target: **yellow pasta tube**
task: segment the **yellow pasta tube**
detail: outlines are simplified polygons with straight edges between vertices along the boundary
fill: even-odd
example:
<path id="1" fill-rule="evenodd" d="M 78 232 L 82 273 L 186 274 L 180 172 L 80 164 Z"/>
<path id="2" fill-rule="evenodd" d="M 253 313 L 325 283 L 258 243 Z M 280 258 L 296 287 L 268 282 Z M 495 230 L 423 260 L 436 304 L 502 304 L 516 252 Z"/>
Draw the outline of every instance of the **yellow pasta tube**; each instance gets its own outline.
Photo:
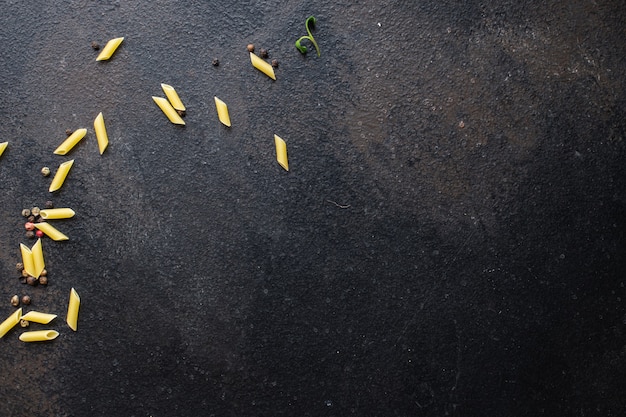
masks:
<path id="1" fill-rule="evenodd" d="M 38 239 L 31 249 L 32 257 L 33 255 L 34 270 L 35 274 L 34 277 L 38 278 L 41 274 L 44 269 L 45 269 L 45 265 L 42 246 L 41 239 Z"/>
<path id="2" fill-rule="evenodd" d="M 54 192 L 61 188 L 75 160 L 71 160 L 65 162 L 60 165 L 55 175 L 49 188 L 49 192 Z"/>
<path id="3" fill-rule="evenodd" d="M 87 133 L 87 129 L 81 128 L 73 132 L 53 153 L 59 155 L 64 155 L 68 153 Z"/>
<path id="4" fill-rule="evenodd" d="M 250 51 L 250 55 L 251 61 L 253 66 L 265 74 L 272 79 L 276 80 L 273 67 L 268 63 Z"/>
<path id="5" fill-rule="evenodd" d="M 4 142 L 0 143 L 0 157 L 3 154 L 8 145 L 8 142 Z"/>
<path id="6" fill-rule="evenodd" d="M 20 322 L 22 315 L 22 308 L 19 308 L 12 314 L 0 324 L 0 339 L 15 326 Z"/>
<path id="7" fill-rule="evenodd" d="M 283 139 L 276 135 L 274 135 L 276 151 L 276 157 L 278 162 L 285 170 L 289 171 L 286 142 Z"/>
<path id="8" fill-rule="evenodd" d="M 162 83 L 161 85 L 164 92 L 172 107 L 176 110 L 185 111 L 186 109 L 174 88 L 172 86 Z"/>
<path id="9" fill-rule="evenodd" d="M 58 332 L 54 330 L 40 330 L 36 331 L 30 331 L 22 333 L 19 337 L 20 340 L 24 342 L 32 342 L 49 341 L 54 339 L 59 336 Z"/>
<path id="10" fill-rule="evenodd" d="M 66 321 L 68 325 L 73 331 L 77 331 L 77 324 L 80 302 L 80 297 L 73 287 L 70 292 L 70 296 Z"/>
<path id="11" fill-rule="evenodd" d="M 41 210 L 39 215 L 45 220 L 58 219 L 64 219 L 73 217 L 76 213 L 70 208 L 56 208 L 50 209 Z"/>
<path id="12" fill-rule="evenodd" d="M 22 257 L 22 262 L 24 269 L 29 275 L 35 277 L 39 277 L 36 273 L 34 259 L 32 251 L 24 244 L 20 244 L 20 248 Z"/>
<path id="13" fill-rule="evenodd" d="M 218 115 L 218 117 L 221 123 L 229 127 L 231 126 L 231 123 L 227 106 L 225 102 L 214 96 L 217 111 Z"/>
<path id="14" fill-rule="evenodd" d="M 35 311 L 30 311 L 22 316 L 20 320 L 25 320 L 31 322 L 39 323 L 43 324 L 47 324 L 51 321 L 57 317 L 57 315 L 53 314 L 44 313 Z"/>
<path id="15" fill-rule="evenodd" d="M 98 143 L 99 149 L 100 154 L 102 155 L 108 145 L 108 137 L 105 126 L 102 112 L 100 112 L 94 121 L 94 129 L 96 134 L 96 138 Z"/>
<path id="16" fill-rule="evenodd" d="M 36 228 L 40 230 L 49 237 L 54 240 L 57 241 L 69 240 L 68 236 L 67 236 L 51 225 L 46 222 L 34 223 Z"/>
<path id="17" fill-rule="evenodd" d="M 152 97 L 155 102 L 172 123 L 181 125 L 185 125 L 184 121 L 172 106 L 165 98 L 160 97 L 156 97 Z"/>
<path id="18" fill-rule="evenodd" d="M 120 37 L 109 40 L 96 59 L 96 61 L 101 61 L 110 59 L 113 54 L 118 47 L 124 39 L 124 37 Z"/>

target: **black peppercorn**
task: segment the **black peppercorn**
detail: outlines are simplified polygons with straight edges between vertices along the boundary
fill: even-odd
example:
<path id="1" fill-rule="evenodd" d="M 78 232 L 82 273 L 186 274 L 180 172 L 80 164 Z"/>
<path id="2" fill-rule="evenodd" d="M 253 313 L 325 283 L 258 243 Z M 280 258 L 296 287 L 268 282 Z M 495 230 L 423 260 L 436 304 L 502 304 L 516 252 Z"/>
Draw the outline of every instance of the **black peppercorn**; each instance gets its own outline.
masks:
<path id="1" fill-rule="evenodd" d="M 45 206 L 46 209 L 50 209 L 54 207 L 54 205 L 52 201 L 46 201 L 44 206 Z"/>
<path id="2" fill-rule="evenodd" d="M 213 58 L 212 65 L 215 66 L 219 66 L 219 61 L 216 57 L 214 60 Z"/>
<path id="3" fill-rule="evenodd" d="M 66 129 L 65 132 L 67 136 L 69 136 L 73 134 L 73 130 L 69 129 Z"/>
<path id="4" fill-rule="evenodd" d="M 280 65 L 279 64 L 278 60 L 274 59 L 271 62 L 272 67 L 276 68 Z"/>
<path id="5" fill-rule="evenodd" d="M 29 285 L 34 286 L 37 284 L 37 278 L 36 278 L 32 276 L 28 276 L 26 279 L 26 283 Z"/>
<path id="6" fill-rule="evenodd" d="M 269 53 L 267 49 L 263 48 L 262 47 L 259 51 L 259 55 L 260 57 L 265 59 L 266 58 L 269 56 Z"/>
<path id="7" fill-rule="evenodd" d="M 29 239 L 33 239 L 35 236 L 35 232 L 31 230 L 25 232 L 25 237 Z"/>
<path id="8" fill-rule="evenodd" d="M 92 43 L 91 41 L 91 46 L 94 50 L 98 50 L 100 49 L 100 45 L 97 42 L 93 41 Z"/>
<path id="9" fill-rule="evenodd" d="M 42 285 L 46 285 L 48 284 L 48 280 L 47 276 L 41 276 L 39 279 L 39 283 Z"/>

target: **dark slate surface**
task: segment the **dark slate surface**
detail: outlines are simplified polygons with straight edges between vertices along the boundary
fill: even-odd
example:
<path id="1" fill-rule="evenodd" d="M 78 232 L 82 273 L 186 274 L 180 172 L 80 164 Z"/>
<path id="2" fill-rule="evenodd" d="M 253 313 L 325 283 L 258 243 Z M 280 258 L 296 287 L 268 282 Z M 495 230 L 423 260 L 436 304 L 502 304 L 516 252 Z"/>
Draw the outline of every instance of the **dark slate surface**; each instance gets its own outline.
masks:
<path id="1" fill-rule="evenodd" d="M 503 0 L 490 4 L 473 1 L 217 1 L 77 2 L 3 2 L 0 20 L 0 141 L 11 142 L 0 160 L 0 317 L 11 315 L 10 295 L 30 293 L 34 309 L 60 314 L 50 326 L 62 334 L 51 344 L 23 344 L 17 328 L 0 340 L 0 416 L 623 416 L 626 411 L 625 263 L 626 191 L 626 9 L 620 1 L 518 2 Z M 68 242 L 43 241 L 50 281 L 47 288 L 22 286 L 15 274 L 19 243 L 26 243 L 20 210 L 50 200 L 77 210 L 76 218 L 55 224 L 72 239 Z M 171 125 L 152 102 L 162 82 L 175 86 L 188 108 L 185 128 Z M 252 68 L 245 48 L 250 41 L 280 61 L 276 83 Z M 63 189 L 51 196 L 39 170 L 73 158 L 77 160 Z M 301 56 L 293 45 L 310 13 L 319 19 L 314 34 L 323 54 Z M 52 154 L 67 128 L 88 127 L 88 137 L 66 158 Z M 126 39 L 111 61 L 98 64 L 89 43 L 125 35 Z M 63 322 L 70 287 L 83 297 L 78 332 L 72 333 Z M 99 156 L 91 123 L 103 111 L 111 143 L 104 156 Z M 285 173 L 274 160 L 273 134 L 287 141 L 291 170 Z M 214 95 L 228 103 L 234 126 L 225 129 L 216 119 Z"/>

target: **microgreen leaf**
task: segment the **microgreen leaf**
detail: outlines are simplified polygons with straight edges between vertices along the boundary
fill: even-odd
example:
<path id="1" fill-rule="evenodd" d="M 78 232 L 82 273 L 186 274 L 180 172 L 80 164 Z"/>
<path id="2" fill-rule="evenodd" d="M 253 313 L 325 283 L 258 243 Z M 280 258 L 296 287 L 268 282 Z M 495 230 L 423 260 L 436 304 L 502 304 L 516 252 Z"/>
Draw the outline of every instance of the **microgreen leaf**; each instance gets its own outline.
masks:
<path id="1" fill-rule="evenodd" d="M 311 16 L 306 19 L 305 25 L 308 35 L 303 36 L 298 39 L 295 43 L 296 48 L 303 54 L 307 53 L 307 49 L 305 46 L 301 45 L 301 41 L 307 39 L 313 44 L 317 52 L 317 55 L 320 56 L 320 51 L 318 45 L 313 36 L 311 32 L 311 28 L 315 26 L 316 20 L 315 16 Z"/>

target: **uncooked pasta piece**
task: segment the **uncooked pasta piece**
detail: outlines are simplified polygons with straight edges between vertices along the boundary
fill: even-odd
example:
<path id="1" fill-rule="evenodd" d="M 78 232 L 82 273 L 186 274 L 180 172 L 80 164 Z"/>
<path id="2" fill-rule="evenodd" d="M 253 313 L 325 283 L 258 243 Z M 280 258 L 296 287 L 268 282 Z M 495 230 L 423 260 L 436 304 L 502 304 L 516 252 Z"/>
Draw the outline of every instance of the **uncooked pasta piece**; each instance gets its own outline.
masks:
<path id="1" fill-rule="evenodd" d="M 20 248 L 22 257 L 22 263 L 27 274 L 34 277 L 38 277 L 37 273 L 36 275 L 35 264 L 33 254 L 30 248 L 23 244 L 20 244 Z"/>
<path id="2" fill-rule="evenodd" d="M 68 325 L 73 331 L 77 331 L 77 323 L 80 304 L 80 298 L 78 294 L 73 287 L 71 289 L 70 296 L 66 321 Z"/>
<path id="3" fill-rule="evenodd" d="M 50 185 L 49 192 L 54 192 L 61 188 L 75 160 L 71 160 L 65 162 L 60 165 Z"/>
<path id="4" fill-rule="evenodd" d="M 164 92 L 172 107 L 176 110 L 185 111 L 186 109 L 174 88 L 172 86 L 162 83 L 161 85 Z"/>
<path id="5" fill-rule="evenodd" d="M 22 314 L 22 308 L 19 308 L 12 314 L 0 324 L 0 339 L 15 326 L 20 322 Z"/>
<path id="6" fill-rule="evenodd" d="M 42 244 L 41 239 L 38 239 L 31 249 L 33 259 L 34 269 L 35 274 L 33 276 L 37 278 L 40 276 L 45 267 Z"/>
<path id="7" fill-rule="evenodd" d="M 214 97 L 217 111 L 218 115 L 218 117 L 221 123 L 229 127 L 231 126 L 231 123 L 228 110 L 226 103 L 221 100 L 217 97 Z"/>
<path id="8" fill-rule="evenodd" d="M 274 135 L 276 151 L 276 157 L 278 162 L 285 170 L 289 171 L 286 142 L 283 139 L 276 135 Z"/>
<path id="9" fill-rule="evenodd" d="M 20 340 L 24 342 L 37 342 L 54 340 L 55 338 L 59 336 L 58 332 L 54 330 L 40 330 L 36 331 L 30 331 L 22 333 L 19 337 Z"/>
<path id="10" fill-rule="evenodd" d="M 47 324 L 55 318 L 57 317 L 57 315 L 45 313 L 34 311 L 30 311 L 22 316 L 20 320 L 25 320 L 31 322 L 43 324 Z"/>
<path id="11" fill-rule="evenodd" d="M 168 118 L 171 123 L 182 125 L 186 125 L 184 121 L 172 106 L 165 98 L 152 96 L 154 101 Z"/>
<path id="12" fill-rule="evenodd" d="M 3 142 L 1 143 L 0 144 L 0 157 L 3 154 L 7 147 L 8 143 L 9 142 Z"/>
<path id="13" fill-rule="evenodd" d="M 105 126 L 102 112 L 100 112 L 94 121 L 94 127 L 99 148 L 100 155 L 102 155 L 108 145 L 108 137 Z"/>
<path id="14" fill-rule="evenodd" d="M 120 37 L 109 40 L 96 59 L 96 61 L 100 61 L 107 60 L 112 56 L 115 51 L 124 39 L 124 37 Z"/>
<path id="15" fill-rule="evenodd" d="M 250 52 L 250 56 L 251 60 L 253 66 L 265 74 L 272 79 L 276 80 L 273 67 L 270 64 L 254 54 L 254 53 Z"/>
<path id="16" fill-rule="evenodd" d="M 46 222 L 41 222 L 39 223 L 35 223 L 34 226 L 45 234 L 53 240 L 58 241 L 69 240 L 68 236 L 67 236 L 51 225 Z"/>
<path id="17" fill-rule="evenodd" d="M 55 208 L 51 209 L 47 209 L 41 210 L 39 215 L 45 220 L 58 219 L 64 219 L 73 217 L 76 213 L 70 208 Z"/>
<path id="18" fill-rule="evenodd" d="M 86 134 L 88 129 L 81 128 L 73 132 L 54 152 L 54 154 L 62 155 L 66 155 Z"/>

